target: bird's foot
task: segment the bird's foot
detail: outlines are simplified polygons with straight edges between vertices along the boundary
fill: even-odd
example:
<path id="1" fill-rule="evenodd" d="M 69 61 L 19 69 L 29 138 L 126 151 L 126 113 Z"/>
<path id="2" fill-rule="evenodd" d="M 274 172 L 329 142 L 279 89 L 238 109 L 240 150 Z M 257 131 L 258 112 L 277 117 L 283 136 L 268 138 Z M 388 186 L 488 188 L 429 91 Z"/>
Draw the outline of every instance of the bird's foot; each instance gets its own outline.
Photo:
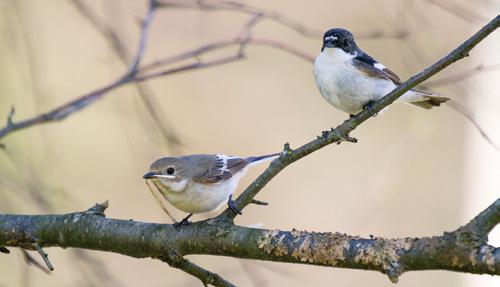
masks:
<path id="1" fill-rule="evenodd" d="M 193 214 L 194 213 L 190 213 L 189 215 L 184 218 L 180 221 L 179 222 L 175 222 L 173 225 L 176 230 L 180 230 L 183 225 L 188 225 L 192 222 L 189 221 L 189 219 Z"/>
<path id="2" fill-rule="evenodd" d="M 232 195 L 230 195 L 228 201 L 228 207 L 236 214 L 242 215 L 242 211 L 235 205 L 235 201 L 233 200 L 232 199 Z"/>
<path id="3" fill-rule="evenodd" d="M 375 102 L 376 101 L 369 101 L 363 108 L 364 110 L 365 108 L 372 117 L 373 117 L 377 116 L 377 112 L 375 110 L 374 112 L 373 106 Z"/>

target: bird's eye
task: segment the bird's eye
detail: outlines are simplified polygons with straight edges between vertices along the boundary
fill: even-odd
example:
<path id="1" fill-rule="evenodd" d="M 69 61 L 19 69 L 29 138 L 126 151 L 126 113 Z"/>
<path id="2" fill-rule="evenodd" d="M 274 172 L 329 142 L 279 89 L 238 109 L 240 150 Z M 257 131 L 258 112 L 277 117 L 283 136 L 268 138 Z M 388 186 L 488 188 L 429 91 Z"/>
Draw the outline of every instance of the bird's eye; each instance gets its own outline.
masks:
<path id="1" fill-rule="evenodd" d="M 175 171 L 174 167 L 169 167 L 168 169 L 167 167 L 166 173 L 169 175 L 173 175 Z"/>

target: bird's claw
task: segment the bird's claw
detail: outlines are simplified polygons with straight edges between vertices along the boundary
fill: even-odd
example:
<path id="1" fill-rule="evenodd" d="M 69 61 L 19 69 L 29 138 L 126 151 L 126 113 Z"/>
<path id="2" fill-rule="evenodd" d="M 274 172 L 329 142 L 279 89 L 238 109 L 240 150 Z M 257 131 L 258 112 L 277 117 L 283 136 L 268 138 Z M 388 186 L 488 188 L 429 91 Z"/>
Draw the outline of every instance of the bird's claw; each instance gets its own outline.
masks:
<path id="1" fill-rule="evenodd" d="M 235 205 L 235 201 L 233 200 L 232 199 L 232 195 L 230 195 L 228 201 L 228 205 L 229 209 L 230 209 L 236 214 L 242 215 L 242 211 Z"/>
<path id="2" fill-rule="evenodd" d="M 193 214 L 191 213 L 180 221 L 179 222 L 175 222 L 173 225 L 176 230 L 180 230 L 183 225 L 188 225 L 192 222 L 189 221 L 189 219 Z"/>
<path id="3" fill-rule="evenodd" d="M 364 107 L 363 109 L 366 109 L 371 116 L 373 117 L 377 116 L 377 112 L 373 110 L 373 106 L 375 102 L 373 101 L 369 101 Z"/>

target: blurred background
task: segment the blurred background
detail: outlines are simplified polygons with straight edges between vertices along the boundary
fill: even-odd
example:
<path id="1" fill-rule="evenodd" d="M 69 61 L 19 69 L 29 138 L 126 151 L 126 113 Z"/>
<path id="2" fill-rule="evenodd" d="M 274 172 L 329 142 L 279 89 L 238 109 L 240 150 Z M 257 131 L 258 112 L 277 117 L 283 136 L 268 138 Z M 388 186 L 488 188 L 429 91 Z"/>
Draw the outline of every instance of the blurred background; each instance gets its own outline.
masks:
<path id="1" fill-rule="evenodd" d="M 324 130 L 341 123 L 347 116 L 326 103 L 319 94 L 312 78 L 312 64 L 309 59 L 320 51 L 322 31 L 334 27 L 344 27 L 354 32 L 360 47 L 405 79 L 433 63 L 460 44 L 499 13 L 500 1 L 488 0 L 469 1 L 433 0 L 338 1 L 241 1 L 243 9 L 204 9 L 193 1 L 167 1 L 171 6 L 158 11 L 153 24 L 142 64 L 147 64 L 212 43 L 238 38 L 255 11 L 265 14 L 251 29 L 251 36 L 282 45 L 280 49 L 249 42 L 244 50 L 245 58 L 231 63 L 159 77 L 143 83 L 141 87 L 129 85 L 113 90 L 97 102 L 59 122 L 37 126 L 8 135 L 0 140 L 6 147 L 0 150 L 0 212 L 22 214 L 63 213 L 87 209 L 95 203 L 109 200 L 108 217 L 153 222 L 170 222 L 148 192 L 142 177 L 152 161 L 162 156 L 198 153 L 222 153 L 241 156 L 252 156 L 281 151 L 285 142 L 297 147 L 313 139 Z M 250 205 L 236 222 L 241 225 L 262 223 L 264 228 L 335 231 L 366 236 L 371 234 L 384 237 L 429 236 L 456 229 L 498 198 L 500 183 L 500 154 L 465 117 L 447 105 L 429 111 L 399 103 L 352 132 L 360 143 L 329 146 L 289 166 L 256 197 L 271 204 L 265 207 Z M 6 119 L 12 105 L 17 109 L 13 121 L 38 115 L 110 83 L 123 74 L 137 48 L 140 24 L 147 10 L 147 1 L 99 0 L 68 1 L 1 0 L 0 5 L 0 117 Z M 110 253 L 54 248 L 47 250 L 56 270 L 49 275 L 25 263 L 21 252 L 14 249 L 10 255 L 0 255 L 0 286 L 138 286 L 201 286 L 198 280 L 157 260 L 132 258 Z M 495 144 L 500 144 L 499 43 L 498 31 L 486 39 L 464 60 L 453 65 L 427 82 L 424 87 L 449 97 L 467 110 Z M 321 286 L 325 284 L 343 286 L 386 286 L 391 284 L 386 276 L 375 272 L 254 261 L 208 256 L 188 256 L 191 260 L 241 286 Z M 500 282 L 499 278 L 441 271 L 408 272 L 400 278 L 399 286 L 492 286 Z M 187 63 L 230 57 L 238 53 L 239 46 L 234 45 L 169 66 L 174 68 Z M 250 171 L 240 184 L 239 193 L 265 168 L 259 167 Z M 498 227 L 489 239 L 499 246 Z M 186 216 L 171 208 L 177 218 Z M 215 6 L 223 2 L 207 1 Z"/>

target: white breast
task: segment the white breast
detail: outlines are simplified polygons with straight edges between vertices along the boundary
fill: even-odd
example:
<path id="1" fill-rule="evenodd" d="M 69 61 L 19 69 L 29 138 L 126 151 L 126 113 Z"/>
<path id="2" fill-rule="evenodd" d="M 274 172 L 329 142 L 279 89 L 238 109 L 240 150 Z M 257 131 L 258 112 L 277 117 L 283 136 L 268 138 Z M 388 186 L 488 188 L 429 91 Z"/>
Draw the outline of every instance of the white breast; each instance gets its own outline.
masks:
<path id="1" fill-rule="evenodd" d="M 208 184 L 200 183 L 192 180 L 188 182 L 184 190 L 180 192 L 170 192 L 167 190 L 163 190 L 162 193 L 167 200 L 175 207 L 182 211 L 190 213 L 202 213 L 216 210 L 226 203 L 227 203 L 229 196 L 235 192 L 240 179 L 246 172 L 246 168 L 245 168 L 228 179 L 216 183 Z"/>
<path id="2" fill-rule="evenodd" d="M 346 53 L 338 48 L 325 48 L 316 59 L 314 65 L 314 78 L 317 85 L 323 98 L 337 108 L 350 114 L 355 114 L 361 111 L 364 106 L 371 100 L 376 100 L 392 90 L 395 86 L 392 82 L 388 80 L 369 77 L 365 74 L 357 69 L 352 64 L 352 59 L 356 56 Z"/>

